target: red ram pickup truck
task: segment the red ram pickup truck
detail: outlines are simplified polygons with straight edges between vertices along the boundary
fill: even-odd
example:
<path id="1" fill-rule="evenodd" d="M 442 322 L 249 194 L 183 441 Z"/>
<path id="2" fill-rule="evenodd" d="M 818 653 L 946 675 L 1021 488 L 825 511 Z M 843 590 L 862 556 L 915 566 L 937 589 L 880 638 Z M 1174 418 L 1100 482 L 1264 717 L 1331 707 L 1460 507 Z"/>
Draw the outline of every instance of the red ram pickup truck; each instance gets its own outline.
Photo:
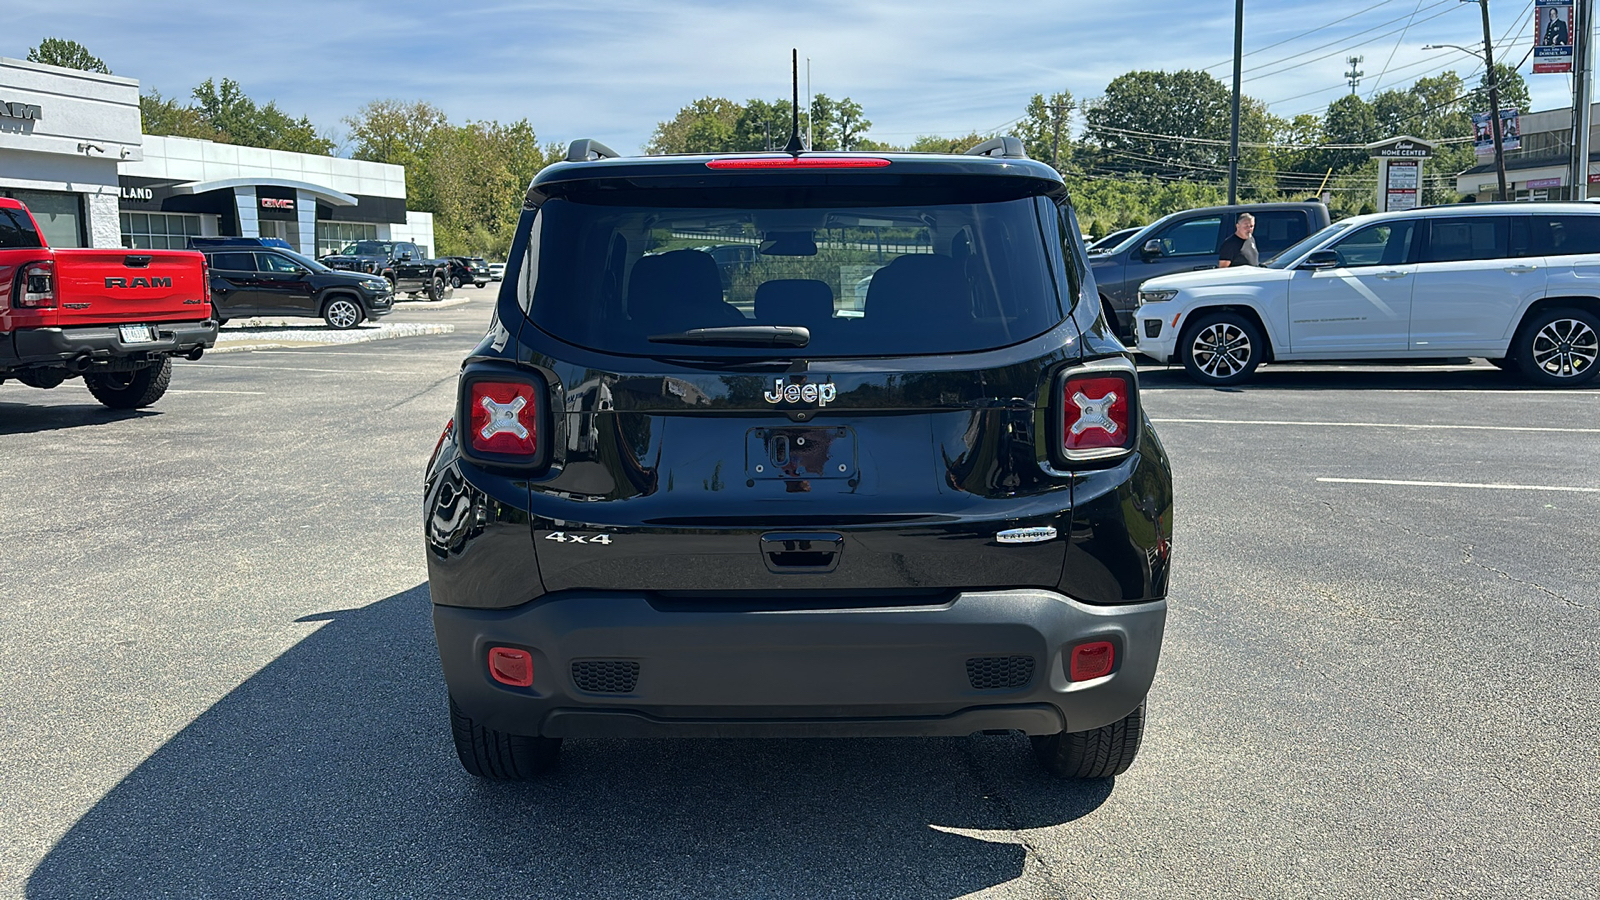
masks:
<path id="1" fill-rule="evenodd" d="M 9 378 L 37 388 L 52 388 L 73 377 L 82 376 L 90 393 L 107 408 L 130 409 L 150 405 L 162 396 L 170 381 L 173 356 L 197 359 L 214 344 L 218 333 L 204 256 L 192 251 L 101 249 L 53 249 L 48 247 L 27 208 L 17 200 L 0 197 L 0 321 L 0 384 Z"/>

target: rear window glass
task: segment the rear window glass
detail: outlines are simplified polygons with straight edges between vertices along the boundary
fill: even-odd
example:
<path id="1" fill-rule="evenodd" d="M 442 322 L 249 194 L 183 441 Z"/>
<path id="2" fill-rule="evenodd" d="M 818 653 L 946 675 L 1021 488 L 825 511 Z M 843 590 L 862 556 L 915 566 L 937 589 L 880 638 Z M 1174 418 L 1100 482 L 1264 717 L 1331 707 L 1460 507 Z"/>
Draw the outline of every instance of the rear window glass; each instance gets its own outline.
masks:
<path id="1" fill-rule="evenodd" d="M 0 208 L 0 249 L 41 248 L 41 242 L 38 234 L 29 218 L 19 211 L 8 208 Z"/>
<path id="2" fill-rule="evenodd" d="M 1056 218 L 1055 204 L 1040 197 L 913 206 L 822 204 L 798 189 L 779 207 L 768 198 L 747 208 L 626 204 L 609 195 L 601 204 L 559 197 L 546 201 L 535 220 L 527 270 L 538 274 L 525 288 L 524 304 L 537 326 L 571 343 L 608 352 L 659 357 L 778 356 L 880 356 L 974 351 L 1009 345 L 1044 333 L 1064 318 L 1056 282 L 1043 224 Z M 759 348 L 713 344 L 686 345 L 649 340 L 694 329 L 749 325 L 802 326 L 811 332 L 808 345 Z"/>
<path id="3" fill-rule="evenodd" d="M 211 267 L 218 270 L 239 271 L 255 271 L 254 254 L 236 252 L 234 253 L 216 253 L 211 256 Z"/>
<path id="4" fill-rule="evenodd" d="M 1423 255 L 1422 262 L 1442 262 L 1503 259 L 1509 257 L 1508 240 L 1508 218 L 1501 216 L 1489 217 L 1439 217 L 1429 221 L 1429 243 Z"/>

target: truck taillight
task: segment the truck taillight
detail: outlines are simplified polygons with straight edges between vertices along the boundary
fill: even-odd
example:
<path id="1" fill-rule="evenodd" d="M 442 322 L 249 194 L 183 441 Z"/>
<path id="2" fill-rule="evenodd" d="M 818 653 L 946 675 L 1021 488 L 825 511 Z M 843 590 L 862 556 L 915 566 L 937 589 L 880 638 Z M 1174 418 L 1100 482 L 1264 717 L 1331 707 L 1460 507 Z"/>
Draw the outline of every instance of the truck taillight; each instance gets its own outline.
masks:
<path id="1" fill-rule="evenodd" d="M 209 265 L 208 258 L 202 255 L 201 260 L 203 298 L 205 303 L 206 307 L 212 311 L 212 317 L 217 319 L 218 313 L 215 307 L 209 279 Z"/>
<path id="2" fill-rule="evenodd" d="M 13 305 L 20 308 L 35 309 L 54 309 L 58 304 L 54 282 L 54 265 L 52 260 L 40 260 L 23 265 L 17 279 L 13 297 Z"/>
<path id="3" fill-rule="evenodd" d="M 1136 444 L 1139 418 L 1136 380 L 1132 366 L 1124 361 L 1111 360 L 1068 371 L 1057 381 L 1056 403 L 1060 452 L 1068 463 L 1115 459 L 1132 452 Z"/>
<path id="4" fill-rule="evenodd" d="M 549 431 L 548 388 L 537 374 L 495 366 L 469 369 L 462 377 L 458 410 L 454 420 L 459 431 L 458 447 L 468 459 L 483 464 L 521 469 L 538 468 L 548 456 Z"/>

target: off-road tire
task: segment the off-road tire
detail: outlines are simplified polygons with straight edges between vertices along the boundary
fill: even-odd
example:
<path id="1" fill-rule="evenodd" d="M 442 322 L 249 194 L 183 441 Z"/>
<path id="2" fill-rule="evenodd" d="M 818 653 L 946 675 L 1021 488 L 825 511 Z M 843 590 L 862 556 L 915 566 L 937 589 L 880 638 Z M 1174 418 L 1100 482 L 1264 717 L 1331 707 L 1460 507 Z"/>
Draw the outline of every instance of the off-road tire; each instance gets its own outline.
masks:
<path id="1" fill-rule="evenodd" d="M 445 294 L 446 283 L 443 277 L 437 275 L 430 281 L 426 292 L 426 296 L 429 301 L 434 302 L 440 301 L 444 298 Z"/>
<path id="2" fill-rule="evenodd" d="M 164 395 L 170 383 L 173 362 L 170 357 L 162 359 L 160 363 L 135 370 L 84 374 L 85 385 L 96 400 L 111 409 L 133 409 L 151 405 Z"/>
<path id="3" fill-rule="evenodd" d="M 1182 355 L 1185 370 L 1190 379 L 1206 386 L 1227 386 L 1242 383 L 1251 377 L 1267 353 L 1265 337 L 1253 321 L 1237 313 L 1224 311 L 1204 315 L 1189 325 L 1184 331 L 1178 348 Z"/>
<path id="4" fill-rule="evenodd" d="M 1528 381 L 1537 385 L 1553 387 L 1573 387 L 1591 382 L 1600 372 L 1600 317 L 1586 310 L 1573 308 L 1546 309 L 1525 322 L 1514 340 L 1508 358 L 1515 360 L 1519 372 Z"/>
<path id="5" fill-rule="evenodd" d="M 466 771 L 480 778 L 508 781 L 527 781 L 554 767 L 558 759 L 562 739 L 508 734 L 478 725 L 460 709 L 451 697 L 450 704 L 452 733 L 460 762 Z"/>
<path id="6" fill-rule="evenodd" d="M 1091 731 L 1030 737 L 1034 751 L 1041 765 L 1052 774 L 1065 778 L 1084 779 L 1106 778 L 1122 774 L 1131 766 L 1140 747 L 1146 706 L 1142 703 L 1122 720 Z"/>
<path id="7" fill-rule="evenodd" d="M 323 318 L 328 326 L 336 330 L 349 330 L 360 324 L 366 316 L 360 304 L 346 296 L 340 295 L 334 297 L 327 302 L 323 310 Z"/>

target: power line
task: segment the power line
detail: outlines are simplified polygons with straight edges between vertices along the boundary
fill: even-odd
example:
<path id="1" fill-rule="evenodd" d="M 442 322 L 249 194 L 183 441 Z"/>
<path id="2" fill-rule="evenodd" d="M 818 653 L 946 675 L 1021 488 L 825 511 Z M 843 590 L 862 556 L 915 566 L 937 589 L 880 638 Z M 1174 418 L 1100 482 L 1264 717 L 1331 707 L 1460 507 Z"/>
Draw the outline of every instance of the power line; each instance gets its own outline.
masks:
<path id="1" fill-rule="evenodd" d="M 1387 4 L 1390 0 L 1381 0 L 1371 6 L 1280 41 L 1244 53 L 1241 58 L 1250 56 L 1300 39 L 1371 11 Z M 1207 66 L 1202 70 L 1208 70 L 1232 64 L 1231 57 L 1227 60 Z"/>
<path id="2" fill-rule="evenodd" d="M 1421 8 L 1422 0 L 1417 0 L 1417 4 L 1413 11 L 1405 29 L 1397 39 L 1383 67 L 1376 78 L 1368 96 L 1369 101 L 1376 93 L 1395 56 L 1409 29 L 1411 23 Z"/>
<path id="3" fill-rule="evenodd" d="M 1343 47 L 1334 53 L 1371 43 L 1396 33 L 1401 29 L 1392 30 L 1376 36 L 1360 44 L 1350 45 L 1351 40 L 1409 18 L 1406 16 L 1400 16 L 1374 26 L 1298 52 L 1270 61 L 1256 64 L 1243 70 L 1247 73 L 1276 66 L 1286 62 L 1292 62 L 1309 54 L 1332 47 Z M 1456 0 L 1439 0 L 1423 9 L 1432 10 L 1442 6 L 1448 6 L 1445 11 L 1435 15 L 1441 15 L 1455 9 L 1458 4 Z"/>
<path id="4" fill-rule="evenodd" d="M 1366 46 L 1398 33 L 1405 29 L 1394 29 L 1361 42 L 1352 45 L 1347 42 L 1333 42 L 1322 47 L 1343 43 L 1343 47 L 1313 58 L 1279 69 L 1244 78 L 1243 81 L 1251 81 L 1278 75 L 1308 63 L 1319 61 L 1346 51 Z M 1444 10 L 1413 24 L 1421 24 L 1443 16 L 1455 11 L 1455 2 L 1451 0 L 1452 5 Z M 1291 57 L 1276 62 L 1262 65 L 1247 71 L 1252 71 L 1282 62 L 1289 61 L 1295 58 Z"/>

